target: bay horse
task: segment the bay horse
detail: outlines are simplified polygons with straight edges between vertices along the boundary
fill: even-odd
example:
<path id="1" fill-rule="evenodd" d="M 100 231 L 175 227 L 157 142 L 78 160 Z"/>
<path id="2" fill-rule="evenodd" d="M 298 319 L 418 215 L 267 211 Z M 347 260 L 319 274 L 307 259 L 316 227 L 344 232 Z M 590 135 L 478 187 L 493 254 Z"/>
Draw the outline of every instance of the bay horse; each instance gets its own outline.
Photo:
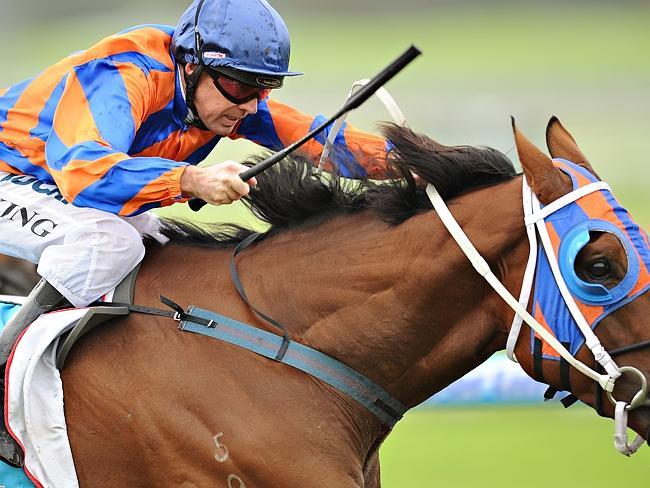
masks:
<path id="1" fill-rule="evenodd" d="M 26 261 L 16 258 L 3 255 L 0 254 L 0 295 L 26 296 L 39 281 L 35 265 Z"/>
<path id="2" fill-rule="evenodd" d="M 287 160 L 259 177 L 259 184 L 246 203 L 271 226 L 263 239 L 240 253 L 235 264 L 250 303 L 288 328 L 294 340 L 323 352 L 365 375 L 408 407 L 416 406 L 489 358 L 494 353 L 504 349 L 514 313 L 476 272 L 444 227 L 411 172 L 438 188 L 458 222 L 508 290 L 519 292 L 528 250 L 521 200 L 522 177 L 506 157 L 494 149 L 467 146 L 447 147 L 405 128 L 389 125 L 384 132 L 395 146 L 389 163 L 404 177 L 381 185 L 368 181 L 349 183 L 320 175 L 298 160 Z M 90 332 L 72 351 L 62 372 L 69 436 L 81 487 L 221 486 L 226 487 L 380 487 L 379 448 L 391 429 L 363 407 L 339 391 L 301 371 L 215 339 L 179 331 L 175 322 L 169 319 L 133 314 Z M 135 304 L 158 306 L 160 293 L 179 303 L 214 311 L 271 332 L 277 332 L 242 300 L 228 274 L 234 246 L 253 232 L 242 228 L 201 229 L 182 222 L 167 222 L 165 232 L 172 241 L 166 246 L 149 248 L 135 289 Z M 606 350 L 649 339 L 650 295 L 646 292 L 602 320 L 596 331 Z M 517 150 L 528 182 L 543 205 L 570 191 L 569 181 L 542 152 L 516 130 Z M 585 246 L 574 266 L 585 280 L 617 280 L 613 273 L 625 272 L 624 252 L 618 239 L 600 231 Z M 546 133 L 551 156 L 570 160 L 595 173 L 567 131 L 553 118 Z M 571 368 L 571 390 L 584 404 L 599 407 L 593 381 Z M 514 351 L 524 371 L 536 375 L 530 334 L 520 334 Z M 548 384 L 562 390 L 562 369 L 559 361 L 543 360 L 540 371 Z M 650 410 L 646 406 L 630 411 L 629 426 L 645 437 L 650 425 Z M 650 374 L 650 354 L 642 350 L 624 354 L 620 362 Z M 628 401 L 638 389 L 635 378 L 626 374 L 616 383 L 615 396 Z M 607 264 L 607 276 L 593 276 L 594 256 Z M 601 414 L 613 417 L 614 406 L 607 401 L 600 405 Z M 575 356 L 592 365 L 589 351 L 582 347 Z"/>

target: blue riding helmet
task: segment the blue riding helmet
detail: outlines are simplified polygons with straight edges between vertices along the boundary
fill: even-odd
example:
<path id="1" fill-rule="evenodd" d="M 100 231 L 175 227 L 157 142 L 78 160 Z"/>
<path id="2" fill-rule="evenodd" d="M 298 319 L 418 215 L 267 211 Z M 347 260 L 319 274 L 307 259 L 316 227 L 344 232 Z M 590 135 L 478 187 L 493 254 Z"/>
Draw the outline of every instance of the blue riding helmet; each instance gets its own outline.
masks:
<path id="1" fill-rule="evenodd" d="M 290 42 L 288 30 L 281 16 L 264 0 L 194 0 L 182 16 L 175 30 L 172 41 L 172 51 L 179 62 L 190 63 L 208 67 L 246 83 L 265 88 L 277 88 L 281 86 L 283 77 L 299 75 L 304 73 L 288 71 L 290 54 Z"/>

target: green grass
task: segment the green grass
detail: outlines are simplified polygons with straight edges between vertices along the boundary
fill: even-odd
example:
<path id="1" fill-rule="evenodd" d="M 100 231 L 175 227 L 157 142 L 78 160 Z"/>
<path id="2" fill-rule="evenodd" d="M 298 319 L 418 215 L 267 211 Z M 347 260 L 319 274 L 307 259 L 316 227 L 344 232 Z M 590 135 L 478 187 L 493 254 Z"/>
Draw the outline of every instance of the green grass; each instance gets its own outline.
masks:
<path id="1" fill-rule="evenodd" d="M 612 486 L 641 484 L 645 485 L 650 475 L 650 459 L 647 445 L 634 456 L 627 458 L 615 451 L 612 444 L 613 421 L 599 417 L 590 408 L 578 406 L 565 410 L 559 404 L 526 407 L 488 407 L 421 409 L 407 414 L 386 441 L 381 451 L 382 481 L 385 488 L 415 488 L 446 487 L 483 488 L 487 487 L 514 488 L 573 488 L 577 487 L 608 488 Z"/>

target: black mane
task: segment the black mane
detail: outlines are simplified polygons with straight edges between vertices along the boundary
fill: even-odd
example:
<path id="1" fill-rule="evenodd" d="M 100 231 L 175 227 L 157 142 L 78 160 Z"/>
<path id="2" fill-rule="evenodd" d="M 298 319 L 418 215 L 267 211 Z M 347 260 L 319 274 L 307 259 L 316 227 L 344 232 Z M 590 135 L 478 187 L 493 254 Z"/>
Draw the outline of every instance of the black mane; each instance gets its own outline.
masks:
<path id="1" fill-rule="evenodd" d="M 388 160 L 394 179 L 379 182 L 367 179 L 357 180 L 345 180 L 317 171 L 308 160 L 298 157 L 287 158 L 258 176 L 258 184 L 242 202 L 258 217 L 270 225 L 269 235 L 297 226 L 314 227 L 335 215 L 369 211 L 391 225 L 397 225 L 418 213 L 432 208 L 425 191 L 417 186 L 411 172 L 434 185 L 444 199 L 448 200 L 470 189 L 491 185 L 513 178 L 516 173 L 511 161 L 503 154 L 493 148 L 466 146 L 445 146 L 407 128 L 391 124 L 383 127 L 383 133 L 394 146 Z M 200 226 L 184 221 L 165 220 L 162 231 L 172 242 L 207 247 L 226 247 L 236 244 L 255 231 L 235 225 Z M 248 163 L 252 164 L 264 158 L 260 157 Z"/>

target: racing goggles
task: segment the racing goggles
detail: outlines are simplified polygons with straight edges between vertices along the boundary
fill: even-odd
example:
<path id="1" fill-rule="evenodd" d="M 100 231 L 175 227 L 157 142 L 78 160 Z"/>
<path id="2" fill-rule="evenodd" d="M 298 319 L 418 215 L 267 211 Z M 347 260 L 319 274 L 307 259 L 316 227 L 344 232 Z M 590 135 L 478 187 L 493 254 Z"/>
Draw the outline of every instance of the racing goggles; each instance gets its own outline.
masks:
<path id="1" fill-rule="evenodd" d="M 224 74 L 208 68 L 206 72 L 212 79 L 214 85 L 225 98 L 231 102 L 237 105 L 243 104 L 255 99 L 259 101 L 263 100 L 269 96 L 272 88 L 264 88 L 252 85 L 242 82 Z"/>

